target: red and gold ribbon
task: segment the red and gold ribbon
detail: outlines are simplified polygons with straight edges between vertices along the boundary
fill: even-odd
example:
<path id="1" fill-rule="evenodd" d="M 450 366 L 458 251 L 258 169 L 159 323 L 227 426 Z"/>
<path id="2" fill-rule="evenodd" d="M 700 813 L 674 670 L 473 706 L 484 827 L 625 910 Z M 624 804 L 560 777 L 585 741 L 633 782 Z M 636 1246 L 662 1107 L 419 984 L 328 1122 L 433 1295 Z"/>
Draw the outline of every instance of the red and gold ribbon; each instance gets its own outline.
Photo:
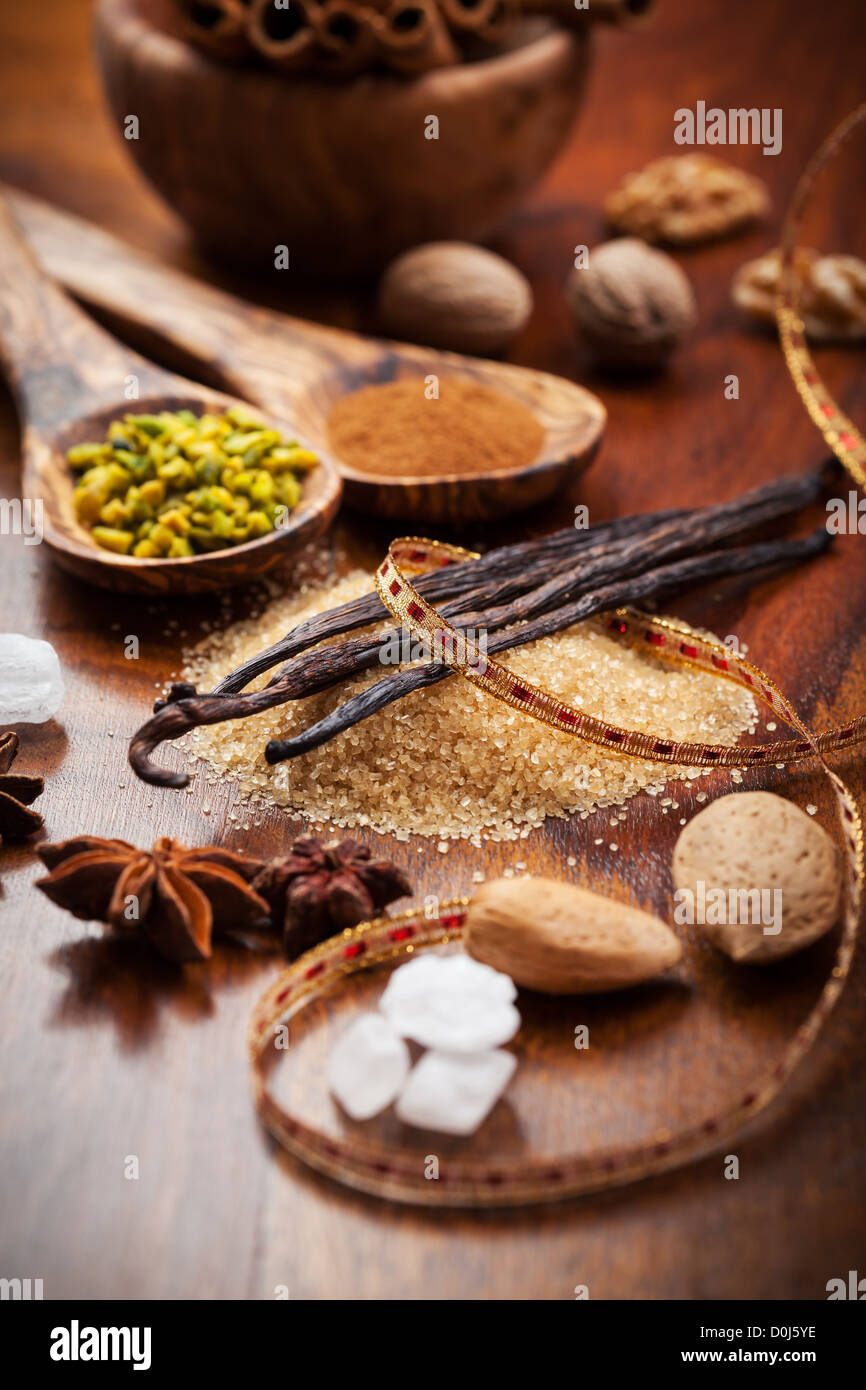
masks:
<path id="1" fill-rule="evenodd" d="M 703 670 L 748 689 L 795 732 L 796 738 L 742 747 L 680 742 L 612 725 L 568 704 L 493 659 L 445 619 L 418 591 L 409 575 L 468 558 L 461 548 L 410 536 L 393 541 L 376 577 L 377 592 L 393 616 L 432 648 L 436 656 L 473 685 L 543 724 L 613 752 L 679 765 L 740 768 L 817 759 L 834 790 L 845 850 L 843 925 L 833 968 L 812 1010 L 782 1054 L 752 1086 L 725 1108 L 670 1136 L 665 1133 L 623 1150 L 567 1156 L 554 1163 L 482 1164 L 447 1162 L 446 1183 L 426 1183 L 415 1154 L 392 1153 L 387 1159 L 373 1149 L 326 1138 L 288 1116 L 268 1092 L 264 1065 L 275 1021 L 288 1016 L 337 976 L 429 943 L 452 938 L 462 928 L 463 902 L 432 925 L 416 913 L 367 923 L 311 952 L 287 971 L 261 1001 L 254 1016 L 251 1041 L 260 1113 L 278 1139 L 314 1166 L 359 1188 L 413 1201 L 479 1205 L 510 1204 L 568 1196 L 630 1182 L 687 1163 L 716 1148 L 772 1102 L 811 1047 L 849 976 L 858 932 L 864 871 L 863 828 L 855 800 L 826 757 L 866 740 L 866 715 L 817 735 L 807 727 L 792 704 L 766 673 L 743 657 L 672 622 L 623 607 L 607 617 L 608 630 L 616 637 L 641 646 L 661 659 Z M 784 356 L 799 394 L 826 441 L 860 487 L 866 488 L 866 441 L 823 386 L 806 346 L 793 265 L 800 220 L 816 177 L 852 129 L 866 119 L 866 103 L 836 129 L 809 164 L 799 184 L 781 237 L 782 265 L 777 315 Z"/>
<path id="2" fill-rule="evenodd" d="M 797 186 L 780 238 L 781 266 L 776 312 L 781 344 L 787 365 L 803 404 L 833 452 L 862 490 L 866 491 L 866 440 L 851 420 L 840 408 L 826 387 L 816 368 L 807 345 L 803 321 L 798 308 L 798 284 L 795 266 L 795 254 L 804 212 L 819 174 L 853 130 L 866 121 L 866 103 L 862 103 L 834 130 L 810 161 Z"/>

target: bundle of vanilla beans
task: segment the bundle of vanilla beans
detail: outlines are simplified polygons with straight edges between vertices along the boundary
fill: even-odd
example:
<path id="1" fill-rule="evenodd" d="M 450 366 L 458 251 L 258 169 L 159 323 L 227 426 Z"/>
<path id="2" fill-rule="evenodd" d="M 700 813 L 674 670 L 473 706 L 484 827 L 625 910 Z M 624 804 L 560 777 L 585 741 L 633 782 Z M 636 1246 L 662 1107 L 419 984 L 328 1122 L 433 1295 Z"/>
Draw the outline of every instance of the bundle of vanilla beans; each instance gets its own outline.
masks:
<path id="1" fill-rule="evenodd" d="M 667 510 L 624 518 L 584 530 L 571 529 L 490 551 L 486 555 L 422 575 L 415 586 L 459 630 L 484 629 L 489 655 L 528 643 L 594 615 L 727 576 L 790 567 L 821 553 L 831 541 L 825 525 L 804 538 L 743 541 L 744 537 L 808 506 L 822 494 L 828 474 L 826 466 L 809 474 L 779 479 L 731 501 L 691 510 Z M 186 786 L 188 775 L 155 765 L 152 753 L 161 742 L 177 738 L 198 726 L 242 718 L 319 692 L 381 663 L 383 650 L 402 638 L 397 628 L 320 647 L 329 639 L 384 621 L 388 615 L 376 592 L 299 623 L 286 637 L 228 675 L 211 694 L 199 694 L 190 683 L 177 683 L 130 742 L 129 761 L 139 777 L 156 785 Z M 391 671 L 292 740 L 269 742 L 264 753 L 270 764 L 308 752 L 395 701 L 453 675 L 447 664 L 434 661 Z M 280 668 L 261 690 L 245 691 L 249 682 L 274 667 Z"/>
<path id="2" fill-rule="evenodd" d="M 654 0 L 589 0 L 580 8 L 571 0 L 175 0 L 187 38 L 214 57 L 236 62 L 258 55 L 283 71 L 347 77 L 379 66 L 407 76 L 454 64 L 472 55 L 472 44 L 492 46 L 501 43 L 519 15 L 545 14 L 568 26 L 583 26 L 597 21 L 622 24 L 648 11 Z"/>

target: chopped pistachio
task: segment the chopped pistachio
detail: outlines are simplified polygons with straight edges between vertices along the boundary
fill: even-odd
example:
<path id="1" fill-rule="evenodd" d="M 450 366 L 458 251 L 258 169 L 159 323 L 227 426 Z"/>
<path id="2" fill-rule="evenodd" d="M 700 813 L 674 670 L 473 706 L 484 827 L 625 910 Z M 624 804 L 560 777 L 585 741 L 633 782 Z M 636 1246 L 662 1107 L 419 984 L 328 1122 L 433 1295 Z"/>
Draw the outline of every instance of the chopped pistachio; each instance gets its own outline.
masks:
<path id="1" fill-rule="evenodd" d="M 140 498 L 151 506 L 160 505 L 166 499 L 166 481 L 162 478 L 157 477 L 149 480 L 140 487 Z"/>
<path id="2" fill-rule="evenodd" d="M 101 445 L 92 443 L 75 446 L 68 451 L 67 460 L 73 468 L 77 468 L 90 466 L 101 460 L 108 459 L 111 454 L 111 447 L 106 444 Z"/>
<path id="3" fill-rule="evenodd" d="M 82 442 L 68 451 L 68 463 L 80 474 L 73 493 L 77 520 L 91 527 L 95 543 L 118 553 L 130 553 L 138 558 L 179 557 L 238 544 L 272 532 L 278 518 L 298 505 L 302 492 L 301 475 L 318 462 L 315 454 L 287 440 L 242 406 L 233 406 L 223 415 L 207 413 L 198 418 L 188 410 L 155 414 L 130 414 L 110 424 L 105 443 Z"/>
<path id="4" fill-rule="evenodd" d="M 146 537 L 137 542 L 133 548 L 132 554 L 138 558 L 157 558 L 161 553 L 158 547 Z"/>
<path id="5" fill-rule="evenodd" d="M 127 425 L 156 439 L 165 432 L 165 423 L 161 417 L 150 415 L 127 415 L 124 420 Z"/>
<path id="6" fill-rule="evenodd" d="M 135 537 L 130 532 L 106 526 L 95 526 L 92 531 L 93 537 L 101 547 L 119 553 L 128 553 Z"/>

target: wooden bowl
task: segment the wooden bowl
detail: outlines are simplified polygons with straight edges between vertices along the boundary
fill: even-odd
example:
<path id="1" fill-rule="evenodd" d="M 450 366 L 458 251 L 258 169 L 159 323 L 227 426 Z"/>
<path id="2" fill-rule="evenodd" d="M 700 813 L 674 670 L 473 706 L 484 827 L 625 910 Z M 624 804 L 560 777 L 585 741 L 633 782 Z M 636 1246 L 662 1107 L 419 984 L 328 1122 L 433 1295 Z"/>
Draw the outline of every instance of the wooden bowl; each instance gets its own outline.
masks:
<path id="1" fill-rule="evenodd" d="M 551 28 L 540 21 L 526 21 L 511 47 L 492 57 L 409 78 L 367 73 L 347 82 L 286 75 L 262 66 L 220 64 L 199 52 L 174 33 L 168 0 L 101 0 L 96 16 L 96 49 L 110 106 L 119 130 L 131 112 L 139 118 L 138 138 L 123 142 L 149 180 L 209 250 L 235 260 L 272 265 L 276 246 L 287 245 L 292 270 L 344 277 L 376 270 L 409 246 L 435 239 L 483 240 L 524 197 L 564 144 L 583 95 L 590 54 L 590 35 Z M 432 112 L 439 118 L 439 139 L 425 140 L 425 120 Z"/>

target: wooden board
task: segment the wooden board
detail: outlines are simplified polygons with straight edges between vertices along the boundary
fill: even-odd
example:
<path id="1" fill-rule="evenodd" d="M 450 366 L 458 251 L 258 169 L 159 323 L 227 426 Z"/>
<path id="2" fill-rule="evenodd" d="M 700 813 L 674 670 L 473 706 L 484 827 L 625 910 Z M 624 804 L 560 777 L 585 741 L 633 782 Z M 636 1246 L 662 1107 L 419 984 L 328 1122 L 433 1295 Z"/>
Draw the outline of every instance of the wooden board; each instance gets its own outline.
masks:
<path id="1" fill-rule="evenodd" d="M 721 1156 L 634 1190 L 552 1208 L 504 1215 L 431 1214 L 384 1206 L 336 1188 L 275 1153 L 252 1116 L 243 1040 L 250 1007 L 273 973 L 274 963 L 227 950 L 187 979 L 59 913 L 30 889 L 37 870 L 27 850 L 2 851 L 0 899 L 3 1007 L 0 1247 L 4 1274 L 45 1278 L 45 1296 L 269 1297 L 284 1283 L 295 1298 L 566 1298 L 586 1283 L 592 1298 L 823 1298 L 826 1281 L 862 1263 L 866 1090 L 861 1007 L 863 957 L 842 1006 L 793 1094 L 797 1102 L 739 1147 L 740 1180 L 725 1181 Z M 663 380 L 614 383 L 593 374 L 570 332 L 560 290 L 575 245 L 600 238 L 599 200 L 619 175 L 670 149 L 674 107 L 696 100 L 783 108 L 784 148 L 776 159 L 737 149 L 734 160 L 769 180 L 778 214 L 816 142 L 858 99 L 866 17 L 854 3 L 830 0 L 817 12 L 759 0 L 742 12 L 669 0 L 643 34 L 603 34 L 585 118 L 545 186 L 497 244 L 532 277 L 538 308 L 512 360 L 566 375 L 599 392 L 609 410 L 609 433 L 599 460 L 576 488 L 530 524 L 560 525 L 576 500 L 588 504 L 592 521 L 643 508 L 731 496 L 761 479 L 817 463 L 823 447 L 796 398 L 773 340 L 744 331 L 727 295 L 733 269 L 771 242 L 771 229 L 681 257 L 696 286 L 702 321 L 695 343 Z M 176 663 L 180 637 L 221 616 L 217 599 L 163 608 L 80 587 L 19 538 L 3 536 L 0 553 L 3 628 L 50 637 L 67 667 L 69 692 L 60 723 L 27 731 L 20 769 L 44 771 L 49 783 L 41 804 L 52 839 L 85 830 L 145 842 L 159 833 L 239 844 L 226 820 L 230 791 L 198 785 L 190 796 L 135 785 L 125 763 L 125 740 Z M 579 1009 L 598 1045 L 587 1076 L 594 1105 L 587 1143 L 626 1136 L 724 1096 L 789 1034 L 814 998 L 830 954 L 826 947 L 786 966 L 770 981 L 714 967 L 694 952 L 690 986 Z M 175 264 L 202 271 L 176 225 L 129 171 L 101 110 L 85 51 L 86 5 L 57 0 L 0 18 L 8 60 L 0 135 L 0 177 L 92 219 Z M 688 598 L 678 611 L 741 640 L 817 725 L 846 718 L 866 703 L 866 557 L 862 537 L 841 537 L 832 554 L 793 579 Z M 476 867 L 494 871 L 524 860 L 534 871 L 567 873 L 566 856 L 577 857 L 576 879 L 670 914 L 669 858 L 678 823 L 649 800 L 634 801 L 617 833 L 619 855 L 595 846 L 596 825 L 555 822 L 524 844 L 485 851 L 390 845 L 424 894 L 467 890 Z M 371 326 L 366 299 L 275 282 L 244 286 L 226 276 L 221 283 L 276 306 L 353 328 Z M 863 254 L 857 152 L 827 185 L 829 201 L 812 234 L 817 244 Z M 845 407 L 864 419 L 862 352 L 823 351 L 819 361 Z M 389 534 L 344 516 L 337 533 L 355 557 L 373 564 Z M 9 404 L 0 421 L 0 492 L 15 496 L 18 442 Z M 818 777 L 764 778 L 832 822 Z M 273 813 L 244 840 L 255 853 L 280 848 L 294 827 Z M 124 636 L 140 637 L 140 660 L 124 658 Z M 740 400 L 724 399 L 724 377 L 739 376 Z M 129 1154 L 139 1156 L 139 1180 L 123 1177 Z M 853 760 L 849 778 L 862 793 L 865 777 Z M 686 816 L 694 803 L 675 792 Z"/>

